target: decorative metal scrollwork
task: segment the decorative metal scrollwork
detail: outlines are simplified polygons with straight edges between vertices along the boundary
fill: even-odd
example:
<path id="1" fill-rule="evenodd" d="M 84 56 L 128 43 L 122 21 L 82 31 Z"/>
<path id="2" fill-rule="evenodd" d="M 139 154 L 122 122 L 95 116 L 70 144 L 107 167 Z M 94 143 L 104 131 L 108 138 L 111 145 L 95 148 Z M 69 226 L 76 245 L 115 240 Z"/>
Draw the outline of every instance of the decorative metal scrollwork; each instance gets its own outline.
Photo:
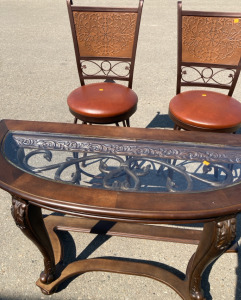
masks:
<path id="1" fill-rule="evenodd" d="M 128 78 L 130 74 L 130 68 L 131 64 L 130 62 L 118 61 L 113 61 L 105 60 L 101 61 L 85 60 L 86 61 L 81 61 L 81 66 L 83 75 L 86 76 L 101 76 L 124 77 Z"/>
<path id="2" fill-rule="evenodd" d="M 240 147 L 225 146 L 186 143 L 140 140 L 125 140 L 70 135 L 66 136 L 57 134 L 50 135 L 42 133 L 12 132 L 6 136 L 4 144 L 4 153 L 9 161 L 16 166 L 28 172 L 41 177 L 70 184 L 107 189 L 127 191 L 172 192 L 179 192 L 200 191 L 221 188 L 241 180 L 241 154 Z"/>
<path id="3" fill-rule="evenodd" d="M 225 148 L 221 147 L 200 145 L 196 147 L 192 144 L 183 144 L 159 142 L 148 141 L 147 142 L 126 140 L 124 143 L 118 140 L 101 138 L 92 138 L 84 137 L 72 138 L 68 136 L 58 136 L 58 135 L 49 137 L 42 134 L 35 135 L 27 134 L 17 134 L 9 134 L 5 144 L 7 146 L 11 141 L 12 138 L 19 148 L 42 150 L 59 151 L 63 152 L 67 151 L 72 152 L 80 152 L 109 154 L 129 156 L 148 157 L 168 159 L 174 159 L 192 161 L 204 161 L 204 160 L 215 163 L 215 162 L 232 164 L 237 163 L 237 164 L 241 163 L 241 153 L 240 148 L 234 147 L 227 147 Z"/>
<path id="4" fill-rule="evenodd" d="M 210 164 L 207 166 L 202 164 L 202 172 L 197 172 L 189 171 L 187 167 L 191 167 L 186 163 L 182 162 L 178 164 L 166 159 L 132 157 L 128 157 L 112 154 L 90 154 L 79 157 L 77 153 L 72 156 L 65 156 L 65 160 L 60 162 L 43 165 L 43 160 L 39 158 L 39 155 L 43 157 L 45 161 L 51 162 L 53 154 L 50 150 L 34 150 L 25 155 L 19 164 L 27 171 L 39 176 L 70 184 L 75 184 L 107 189 L 113 190 L 130 191 L 151 191 L 188 192 L 194 190 L 201 189 L 220 188 L 228 185 L 233 182 L 232 170 L 227 166 L 219 164 Z M 50 176 L 45 173 L 49 171 L 53 171 Z M 217 171 L 221 174 L 217 180 Z M 37 161 L 42 165 L 36 166 Z M 35 158 L 34 166 L 31 162 Z M 71 153 L 64 153 L 67 155 Z"/>
<path id="5" fill-rule="evenodd" d="M 219 85 L 226 85 L 231 86 L 232 83 L 234 78 L 235 74 L 236 71 L 232 69 L 229 70 L 225 69 L 220 69 L 216 68 L 206 67 L 183 66 L 181 69 L 181 81 L 187 83 L 200 83 L 211 84 L 211 83 Z"/>

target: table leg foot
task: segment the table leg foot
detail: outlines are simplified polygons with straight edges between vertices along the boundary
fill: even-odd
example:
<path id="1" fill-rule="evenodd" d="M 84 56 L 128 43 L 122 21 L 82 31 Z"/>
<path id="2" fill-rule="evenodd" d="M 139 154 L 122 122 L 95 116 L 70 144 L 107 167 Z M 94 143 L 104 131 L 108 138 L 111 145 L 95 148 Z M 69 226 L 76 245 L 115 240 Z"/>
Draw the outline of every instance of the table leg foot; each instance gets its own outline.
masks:
<path id="1" fill-rule="evenodd" d="M 34 206 L 30 204 L 26 201 L 17 197 L 12 197 L 12 203 L 11 212 L 16 224 L 21 230 L 38 248 L 42 254 L 44 258 L 44 270 L 40 276 L 40 281 L 43 283 L 49 283 L 54 280 L 55 270 L 55 264 L 53 251 L 49 237 L 44 224 L 42 215 L 40 207 Z"/>
<path id="2" fill-rule="evenodd" d="M 201 286 L 201 278 L 202 274 L 208 265 L 213 261 L 224 253 L 228 249 L 232 242 L 235 238 L 236 232 L 236 217 L 221 219 L 207 223 L 205 223 L 201 239 L 198 247 L 196 252 L 190 260 L 187 269 L 186 275 L 186 279 L 189 284 L 189 290 L 190 296 L 192 300 L 205 300 Z"/>
<path id="3" fill-rule="evenodd" d="M 57 288 L 58 287 L 54 288 L 49 292 L 50 291 L 43 289 L 45 288 L 40 288 L 41 292 L 45 295 L 51 295 L 55 293 L 57 289 Z"/>

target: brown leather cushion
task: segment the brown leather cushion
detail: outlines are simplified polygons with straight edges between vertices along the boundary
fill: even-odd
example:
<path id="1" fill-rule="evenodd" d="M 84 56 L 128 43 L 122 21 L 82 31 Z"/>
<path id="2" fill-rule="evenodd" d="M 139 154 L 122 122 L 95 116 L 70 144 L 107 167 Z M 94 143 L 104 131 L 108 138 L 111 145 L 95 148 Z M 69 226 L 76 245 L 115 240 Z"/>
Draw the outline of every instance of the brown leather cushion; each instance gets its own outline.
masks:
<path id="1" fill-rule="evenodd" d="M 193 126 L 197 127 L 208 128 L 216 130 L 217 129 L 229 128 L 234 127 L 241 123 L 241 103 L 235 99 L 227 95 L 215 92 L 209 91 L 197 90 L 189 91 L 183 92 L 177 95 L 170 101 L 169 108 L 169 114 L 175 118 L 183 123 Z"/>
<path id="2" fill-rule="evenodd" d="M 120 115 L 124 115 L 130 111 L 135 111 L 136 109 L 138 98 L 135 92 L 131 89 L 125 86 L 119 84 L 103 82 L 104 83 L 95 83 L 82 86 L 72 91 L 68 97 L 67 102 L 69 106 L 70 110 L 76 113 L 87 117 L 102 118 L 112 118 Z"/>

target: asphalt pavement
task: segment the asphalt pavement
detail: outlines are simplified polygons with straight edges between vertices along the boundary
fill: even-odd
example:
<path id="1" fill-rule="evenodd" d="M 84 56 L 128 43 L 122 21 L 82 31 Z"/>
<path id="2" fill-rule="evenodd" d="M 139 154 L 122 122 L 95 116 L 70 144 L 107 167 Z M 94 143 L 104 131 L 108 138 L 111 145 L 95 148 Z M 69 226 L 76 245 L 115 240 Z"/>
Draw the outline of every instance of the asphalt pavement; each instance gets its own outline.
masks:
<path id="1" fill-rule="evenodd" d="M 73 116 L 69 113 L 66 101 L 67 96 L 79 83 L 69 22 L 65 0 L 0 0 L 0 119 L 13 119 L 47 121 L 73 123 Z M 11 196 L 0 189 L 0 222 L 1 226 L 0 237 L 0 299 L 26 299 L 30 300 L 41 299 L 57 299 L 128 300 L 176 300 L 180 298 L 174 291 L 164 284 L 148 278 L 100 272 L 91 272 L 81 275 L 61 286 L 58 292 L 50 296 L 43 295 L 35 284 L 43 267 L 43 260 L 35 245 L 30 242 L 15 225 L 10 212 Z M 172 129 L 173 125 L 167 114 L 169 101 L 175 95 L 177 43 L 177 2 L 173 0 L 145 0 L 141 23 L 134 76 L 133 90 L 138 94 L 139 99 L 138 110 L 131 119 L 131 127 Z M 114 237 L 107 239 L 86 234 L 75 233 L 71 235 L 76 241 L 76 254 L 83 257 L 110 256 L 124 257 L 165 263 L 185 273 L 187 263 L 197 246 Z M 203 286 L 208 300 L 241 300 L 241 252 L 237 254 L 225 254 L 203 274 Z M 183 0 L 183 8 L 191 10 L 228 11 L 241 11 L 241 0 Z M 73 3 L 100 5 L 113 4 L 113 0 L 78 0 Z M 137 6 L 137 0 L 114 0 L 115 4 Z M 239 80 L 233 96 L 241 101 L 241 81 Z M 237 238 L 241 237 L 240 217 L 238 223 Z M 70 238 L 67 234 L 62 236 L 66 241 Z"/>

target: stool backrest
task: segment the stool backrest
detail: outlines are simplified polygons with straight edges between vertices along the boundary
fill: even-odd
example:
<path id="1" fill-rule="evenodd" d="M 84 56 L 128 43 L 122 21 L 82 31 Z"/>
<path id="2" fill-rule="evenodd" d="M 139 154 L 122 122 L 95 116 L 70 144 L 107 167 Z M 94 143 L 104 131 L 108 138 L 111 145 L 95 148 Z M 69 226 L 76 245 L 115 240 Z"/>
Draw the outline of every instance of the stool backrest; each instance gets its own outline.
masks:
<path id="1" fill-rule="evenodd" d="M 182 2 L 178 1 L 178 57 L 177 94 L 180 93 L 181 86 L 190 86 L 211 87 L 224 89 L 228 89 L 231 97 L 235 87 L 240 73 L 241 63 L 241 13 L 210 12 L 182 10 Z"/>
<path id="2" fill-rule="evenodd" d="M 139 0 L 139 6 L 135 8 L 98 7 L 90 7 L 74 6 L 72 0 L 67 0 L 67 4 L 69 15 L 74 45 L 76 59 L 81 85 L 85 85 L 85 79 L 105 79 L 109 81 L 118 80 L 128 81 L 128 87 L 132 87 L 133 76 L 136 52 L 142 9 L 144 0 Z"/>

